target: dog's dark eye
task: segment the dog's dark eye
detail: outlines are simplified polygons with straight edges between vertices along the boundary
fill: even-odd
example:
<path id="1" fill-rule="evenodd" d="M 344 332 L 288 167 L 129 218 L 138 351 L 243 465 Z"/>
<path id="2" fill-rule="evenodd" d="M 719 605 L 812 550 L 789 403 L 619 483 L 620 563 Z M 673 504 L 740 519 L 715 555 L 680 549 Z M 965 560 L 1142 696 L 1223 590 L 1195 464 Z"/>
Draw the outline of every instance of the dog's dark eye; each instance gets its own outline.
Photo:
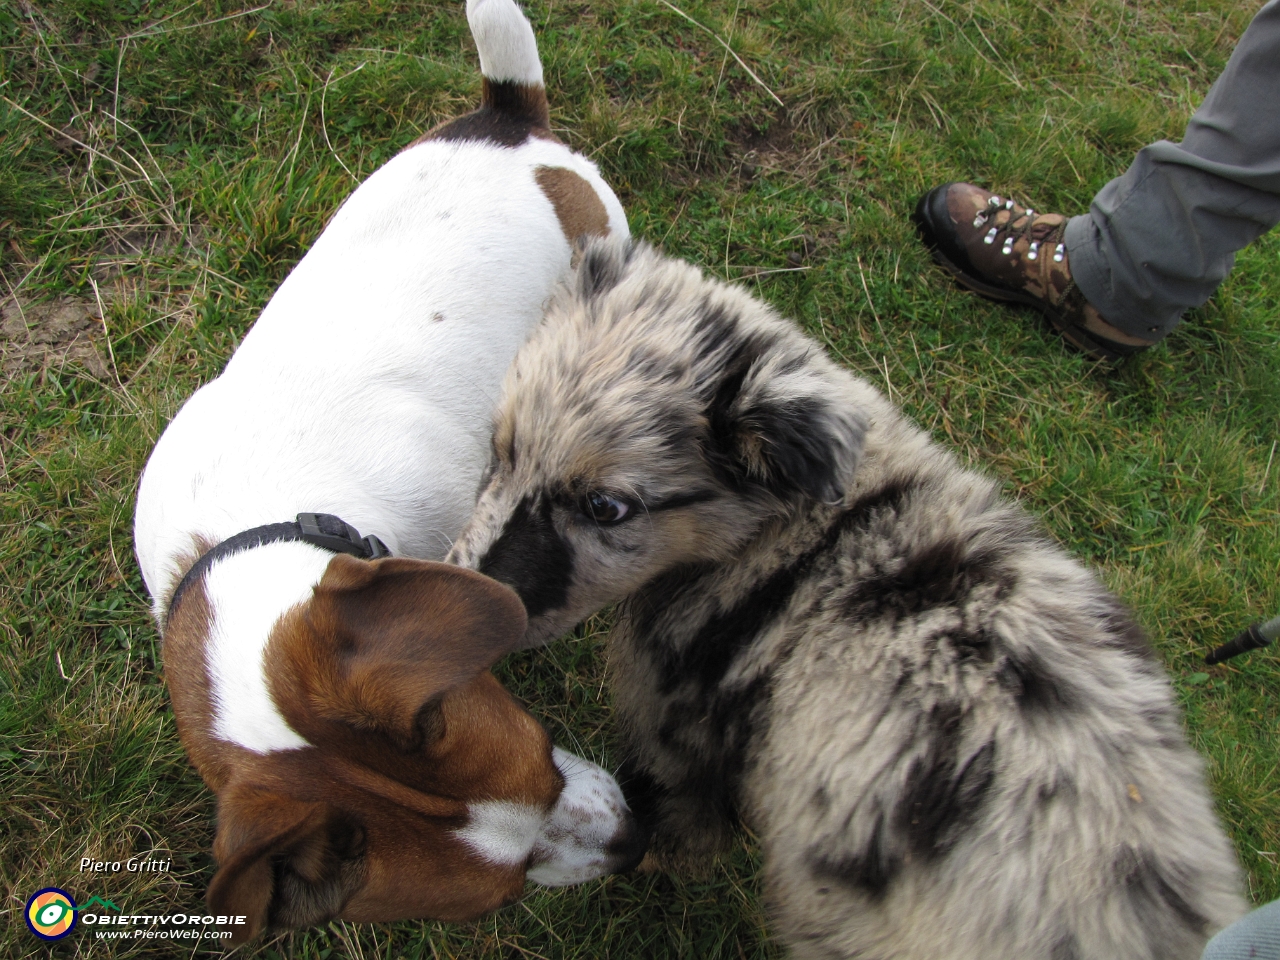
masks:
<path id="1" fill-rule="evenodd" d="M 595 490 L 586 494 L 581 501 L 579 506 L 582 513 L 601 524 L 612 524 L 620 522 L 628 518 L 631 513 L 631 505 Z"/>

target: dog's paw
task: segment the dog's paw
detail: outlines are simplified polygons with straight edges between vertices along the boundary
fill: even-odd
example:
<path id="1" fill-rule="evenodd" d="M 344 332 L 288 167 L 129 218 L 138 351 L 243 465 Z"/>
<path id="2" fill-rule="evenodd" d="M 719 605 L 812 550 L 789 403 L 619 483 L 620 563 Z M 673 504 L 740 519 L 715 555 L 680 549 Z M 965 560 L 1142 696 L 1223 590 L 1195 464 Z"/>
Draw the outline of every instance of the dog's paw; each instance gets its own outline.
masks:
<path id="1" fill-rule="evenodd" d="M 689 880 L 706 880 L 712 875 L 719 858 L 728 848 L 732 833 L 722 821 L 704 822 L 696 829 L 672 829 L 672 823 L 660 824 L 651 838 L 650 845 L 640 869 L 671 874 Z"/>
<path id="2" fill-rule="evenodd" d="M 640 863 L 636 866 L 635 870 L 637 873 L 645 875 L 662 872 L 666 872 L 664 865 L 658 857 L 656 857 L 652 851 L 647 851 Z"/>
<path id="3" fill-rule="evenodd" d="M 696 882 L 709 880 L 714 873 L 719 858 L 715 855 L 695 854 L 687 850 L 656 850 L 650 849 L 636 869 L 638 873 L 645 874 L 663 873 L 683 880 Z"/>

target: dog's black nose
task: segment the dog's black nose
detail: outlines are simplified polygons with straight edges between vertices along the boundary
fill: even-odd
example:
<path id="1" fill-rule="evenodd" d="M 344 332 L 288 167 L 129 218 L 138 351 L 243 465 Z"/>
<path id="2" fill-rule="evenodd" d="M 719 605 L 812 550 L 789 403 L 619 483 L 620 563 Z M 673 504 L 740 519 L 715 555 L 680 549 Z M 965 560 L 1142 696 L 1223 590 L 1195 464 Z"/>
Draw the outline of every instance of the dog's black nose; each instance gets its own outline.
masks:
<path id="1" fill-rule="evenodd" d="M 633 817 L 628 820 L 626 827 L 610 841 L 606 849 L 610 857 L 611 873 L 626 873 L 635 868 L 643 858 L 647 849 L 651 832 Z"/>
<path id="2" fill-rule="evenodd" d="M 472 563 L 473 568 L 513 589 L 524 604 L 530 619 L 565 606 L 573 571 L 573 550 L 559 534 L 552 520 L 551 500 L 527 497 L 520 502 L 507 520 L 501 533 L 483 554 Z"/>

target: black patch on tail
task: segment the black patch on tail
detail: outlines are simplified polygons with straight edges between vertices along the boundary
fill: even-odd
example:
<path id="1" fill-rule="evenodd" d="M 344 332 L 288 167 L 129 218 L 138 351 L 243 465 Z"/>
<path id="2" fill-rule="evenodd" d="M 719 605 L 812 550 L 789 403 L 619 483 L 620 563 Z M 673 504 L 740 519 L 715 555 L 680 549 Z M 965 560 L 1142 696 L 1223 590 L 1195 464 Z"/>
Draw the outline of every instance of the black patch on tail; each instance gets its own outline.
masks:
<path id="1" fill-rule="evenodd" d="M 1031 713 L 1054 714 L 1074 709 L 1078 698 L 1074 689 L 1060 677 L 1051 672 L 1041 657 L 1030 650 L 1011 651 L 1006 646 L 1004 662 L 995 675 L 997 680 L 1006 690 L 1011 691 L 1021 710 Z"/>
<path id="2" fill-rule="evenodd" d="M 994 779 L 995 743 L 990 741 L 962 761 L 963 714 L 957 705 L 936 707 L 929 718 L 930 742 L 926 754 L 912 763 L 906 778 L 903 795 L 895 812 L 895 826 L 903 834 L 913 854 L 925 860 L 934 860 L 946 855 L 975 821 Z"/>
<path id="3" fill-rule="evenodd" d="M 457 141 L 486 141 L 502 146 L 513 147 L 522 144 L 531 136 L 555 140 L 549 129 L 549 109 L 544 86 L 508 81 L 494 82 L 483 77 L 482 105 L 478 110 L 446 123 L 426 134 L 414 143 L 430 140 Z"/>
<path id="4" fill-rule="evenodd" d="M 519 503 L 506 523 L 501 534 L 477 565 L 480 572 L 511 587 L 521 599 L 530 618 L 565 604 L 573 569 L 573 548 L 559 536 L 551 519 L 551 503 L 545 500 L 535 504 L 526 498 Z"/>
<path id="5" fill-rule="evenodd" d="M 809 867 L 815 878 L 834 880 L 875 901 L 883 899 L 889 886 L 901 870 L 902 859 L 890 852 L 883 815 L 877 817 L 871 840 L 862 852 L 842 857 L 833 857 L 826 851 L 811 850 L 809 856 Z"/>
<path id="6" fill-rule="evenodd" d="M 892 810 L 875 814 L 875 825 L 868 841 L 861 851 L 833 857 L 828 850 L 815 848 L 809 852 L 809 867 L 816 878 L 835 880 L 873 900 L 882 899 L 908 859 L 926 863 L 947 856 L 976 820 L 994 779 L 995 744 L 990 741 L 962 761 L 960 752 L 963 729 L 963 714 L 957 705 L 937 706 L 925 721 L 922 735 L 929 739 L 926 753 L 911 764 L 905 779 L 903 793 Z"/>
<path id="7" fill-rule="evenodd" d="M 486 109 L 515 121 L 521 121 L 549 129 L 549 109 L 544 86 L 537 84 L 520 83 L 513 81 L 493 81 L 482 77 L 482 109 Z"/>

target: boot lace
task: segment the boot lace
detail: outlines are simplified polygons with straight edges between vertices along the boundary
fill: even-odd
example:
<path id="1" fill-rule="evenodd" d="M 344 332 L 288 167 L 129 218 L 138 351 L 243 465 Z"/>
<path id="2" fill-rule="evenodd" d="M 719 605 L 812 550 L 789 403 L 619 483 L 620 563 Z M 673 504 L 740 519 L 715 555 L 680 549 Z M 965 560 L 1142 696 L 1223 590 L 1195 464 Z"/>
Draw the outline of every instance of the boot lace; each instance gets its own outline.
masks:
<path id="1" fill-rule="evenodd" d="M 1024 238 L 1028 241 L 1027 259 L 1034 261 L 1039 258 L 1041 249 L 1052 247 L 1052 260 L 1057 263 L 1062 263 L 1067 255 L 1064 240 L 1066 220 L 1046 230 L 1043 225 L 1035 225 L 1035 211 L 1030 208 L 1020 208 L 1013 200 L 994 195 L 988 199 L 987 208 L 978 212 L 973 223 L 974 229 L 979 229 L 988 223 L 992 224 L 982 239 L 985 244 L 992 244 L 1003 237 L 1001 252 L 1005 255 L 1011 255 L 1016 244 Z M 1000 214 L 1008 212 L 1008 217 L 1000 223 Z"/>

